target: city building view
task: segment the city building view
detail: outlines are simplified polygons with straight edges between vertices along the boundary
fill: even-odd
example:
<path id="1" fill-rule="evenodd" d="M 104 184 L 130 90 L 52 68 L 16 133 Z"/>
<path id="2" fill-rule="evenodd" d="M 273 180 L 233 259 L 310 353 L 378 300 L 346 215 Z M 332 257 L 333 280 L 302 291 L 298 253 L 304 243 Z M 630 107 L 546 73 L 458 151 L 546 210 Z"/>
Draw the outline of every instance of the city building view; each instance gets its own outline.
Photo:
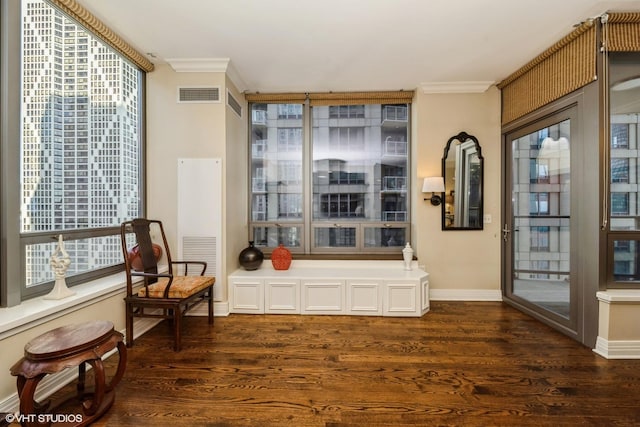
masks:
<path id="1" fill-rule="evenodd" d="M 21 176 L 21 236 L 61 230 L 113 227 L 138 214 L 140 207 L 139 175 L 140 131 L 137 124 L 140 113 L 140 71 L 102 41 L 43 0 L 23 1 L 23 82 Z M 64 243 L 72 261 L 67 276 L 122 262 L 121 246 L 117 235 L 73 240 Z M 54 279 L 48 260 L 57 243 L 53 238 L 51 243 L 26 244 L 24 253 L 27 288 Z"/>
<path id="2" fill-rule="evenodd" d="M 255 243 L 264 247 L 275 247 L 282 244 L 295 250 L 305 250 L 305 240 L 310 239 L 308 251 L 317 252 L 346 250 L 373 251 L 391 250 L 395 252 L 406 243 L 409 233 L 409 209 L 407 201 L 408 177 L 408 105 L 391 105 L 379 104 L 314 106 L 310 108 L 311 131 L 304 128 L 304 104 L 274 104 L 252 103 L 251 176 L 251 217 Z M 305 167 L 305 152 L 309 152 L 310 166 Z M 310 134 L 310 144 L 305 144 L 305 133 Z"/>

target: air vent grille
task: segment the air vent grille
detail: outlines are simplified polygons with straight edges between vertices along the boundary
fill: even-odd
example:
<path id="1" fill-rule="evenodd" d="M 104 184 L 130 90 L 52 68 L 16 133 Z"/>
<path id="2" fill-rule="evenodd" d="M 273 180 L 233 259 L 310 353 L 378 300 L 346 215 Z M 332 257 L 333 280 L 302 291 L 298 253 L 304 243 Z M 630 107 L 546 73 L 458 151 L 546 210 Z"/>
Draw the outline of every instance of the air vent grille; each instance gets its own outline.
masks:
<path id="1" fill-rule="evenodd" d="M 242 107 L 239 102 L 235 99 L 229 91 L 227 91 L 227 103 L 232 110 L 240 117 L 242 117 Z"/>
<path id="2" fill-rule="evenodd" d="M 220 87 L 178 87 L 178 103 L 215 103 L 220 102 Z"/>

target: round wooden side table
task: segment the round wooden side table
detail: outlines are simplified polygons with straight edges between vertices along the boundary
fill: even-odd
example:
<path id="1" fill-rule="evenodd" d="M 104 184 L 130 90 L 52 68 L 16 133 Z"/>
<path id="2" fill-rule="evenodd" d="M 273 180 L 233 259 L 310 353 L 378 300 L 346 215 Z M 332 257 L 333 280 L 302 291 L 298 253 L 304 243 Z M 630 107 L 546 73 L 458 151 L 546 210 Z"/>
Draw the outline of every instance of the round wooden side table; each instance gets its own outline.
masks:
<path id="1" fill-rule="evenodd" d="M 105 413 L 113 404 L 115 397 L 115 387 L 123 377 L 126 365 L 126 349 L 121 332 L 115 331 L 112 322 L 101 320 L 65 326 L 50 331 L 33 339 L 25 345 L 23 358 L 10 369 L 12 375 L 17 376 L 17 387 L 20 400 L 20 412 L 23 426 L 35 426 L 50 425 L 52 420 L 58 425 L 86 426 Z M 78 365 L 78 377 L 77 392 L 73 396 L 81 407 L 71 423 L 56 423 L 58 417 L 54 417 L 54 411 L 63 404 L 69 403 L 67 399 L 54 406 L 39 403 L 34 400 L 34 393 L 39 382 L 47 375 Z M 108 384 L 106 380 L 102 356 L 116 347 L 119 353 L 119 360 L 116 373 Z M 94 371 L 94 390 L 89 392 L 85 391 L 85 376 L 87 363 L 91 365 Z"/>

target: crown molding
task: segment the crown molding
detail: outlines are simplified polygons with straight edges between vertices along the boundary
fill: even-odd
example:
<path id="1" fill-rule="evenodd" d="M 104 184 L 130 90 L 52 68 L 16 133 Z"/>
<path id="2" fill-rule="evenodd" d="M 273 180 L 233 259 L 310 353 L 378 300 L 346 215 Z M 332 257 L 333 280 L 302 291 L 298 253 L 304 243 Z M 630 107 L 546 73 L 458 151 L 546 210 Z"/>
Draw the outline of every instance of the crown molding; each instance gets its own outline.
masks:
<path id="1" fill-rule="evenodd" d="M 495 82 L 491 81 L 460 81 L 458 82 L 429 82 L 421 83 L 420 87 L 425 94 L 447 93 L 484 93 Z"/>
<path id="2" fill-rule="evenodd" d="M 165 60 L 173 69 L 176 72 L 207 72 L 211 73 L 216 72 L 225 73 L 241 93 L 246 89 L 246 85 L 240 75 L 232 64 L 230 58 L 170 58 Z"/>
<path id="3" fill-rule="evenodd" d="M 232 63 L 229 63 L 227 69 L 227 73 L 226 71 L 227 76 L 236 87 L 237 90 L 242 93 L 247 90 L 247 86 L 243 79 L 235 68 Z"/>

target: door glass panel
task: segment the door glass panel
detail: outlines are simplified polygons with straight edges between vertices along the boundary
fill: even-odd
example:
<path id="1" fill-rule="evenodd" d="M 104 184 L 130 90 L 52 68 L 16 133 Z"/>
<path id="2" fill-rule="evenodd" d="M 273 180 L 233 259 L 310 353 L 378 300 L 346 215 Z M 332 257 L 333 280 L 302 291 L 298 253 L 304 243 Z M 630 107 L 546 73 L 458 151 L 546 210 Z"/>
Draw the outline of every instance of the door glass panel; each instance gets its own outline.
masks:
<path id="1" fill-rule="evenodd" d="M 512 294 L 546 310 L 568 318 L 570 311 L 570 119 L 558 123 L 521 137 L 512 141 L 512 184 L 513 280 Z"/>

